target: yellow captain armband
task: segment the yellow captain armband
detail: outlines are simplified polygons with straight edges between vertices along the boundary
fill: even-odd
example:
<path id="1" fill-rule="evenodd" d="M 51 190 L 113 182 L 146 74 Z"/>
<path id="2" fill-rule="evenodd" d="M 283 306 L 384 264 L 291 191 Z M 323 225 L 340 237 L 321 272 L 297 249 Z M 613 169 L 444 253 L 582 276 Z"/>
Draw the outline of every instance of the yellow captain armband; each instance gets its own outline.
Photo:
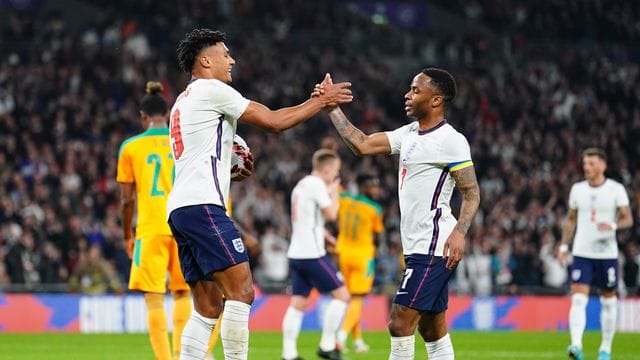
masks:
<path id="1" fill-rule="evenodd" d="M 464 161 L 456 162 L 449 164 L 449 172 L 453 172 L 473 165 L 473 164 L 472 160 L 466 160 Z"/>

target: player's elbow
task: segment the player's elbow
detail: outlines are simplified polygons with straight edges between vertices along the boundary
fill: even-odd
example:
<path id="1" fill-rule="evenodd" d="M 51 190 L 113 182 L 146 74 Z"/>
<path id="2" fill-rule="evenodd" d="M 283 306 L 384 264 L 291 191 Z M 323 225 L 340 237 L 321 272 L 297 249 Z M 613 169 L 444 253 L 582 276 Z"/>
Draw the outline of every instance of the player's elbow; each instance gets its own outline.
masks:
<path id="1" fill-rule="evenodd" d="M 124 196 L 120 198 L 120 204 L 122 208 L 124 208 L 129 207 L 134 205 L 135 199 L 132 197 L 126 197 Z"/>
<path id="2" fill-rule="evenodd" d="M 327 208 L 328 209 L 323 209 L 323 216 L 326 221 L 333 221 L 337 220 L 338 213 L 337 209 L 333 209 Z"/>
<path id="3" fill-rule="evenodd" d="M 268 121 L 270 122 L 266 122 L 263 127 L 264 129 L 265 130 L 271 133 L 277 134 L 283 131 L 285 129 L 281 127 L 280 127 L 278 123 L 273 121 Z"/>

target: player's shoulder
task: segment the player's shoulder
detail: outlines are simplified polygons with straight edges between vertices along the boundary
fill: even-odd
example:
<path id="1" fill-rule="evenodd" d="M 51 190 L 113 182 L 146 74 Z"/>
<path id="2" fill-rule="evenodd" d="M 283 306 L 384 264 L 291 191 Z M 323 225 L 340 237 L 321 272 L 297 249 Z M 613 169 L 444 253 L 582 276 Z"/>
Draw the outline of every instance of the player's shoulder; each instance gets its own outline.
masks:
<path id="1" fill-rule="evenodd" d="M 145 131 L 136 135 L 130 137 L 124 140 L 121 144 L 119 149 L 118 156 L 119 156 L 127 149 L 137 146 L 141 142 L 145 140 L 150 137 L 157 136 L 169 136 L 169 129 L 167 126 L 162 128 L 152 128 Z"/>
<path id="2" fill-rule="evenodd" d="M 589 186 L 588 182 L 586 180 L 582 180 L 574 183 L 571 188 L 572 191 L 580 191 L 588 188 Z"/>
<path id="3" fill-rule="evenodd" d="M 468 143 L 467 137 L 461 132 L 457 130 L 457 129 L 447 122 L 441 128 L 442 138 L 446 141 L 452 141 Z"/>
<path id="4" fill-rule="evenodd" d="M 381 214 L 382 214 L 382 207 L 379 203 L 365 195 L 355 195 L 354 199 L 365 206 L 372 208 L 376 213 Z"/>
<path id="5" fill-rule="evenodd" d="M 624 189 L 624 185 L 620 182 L 610 178 L 607 178 L 606 181 L 607 185 L 611 187 L 617 188 L 621 188 Z"/>

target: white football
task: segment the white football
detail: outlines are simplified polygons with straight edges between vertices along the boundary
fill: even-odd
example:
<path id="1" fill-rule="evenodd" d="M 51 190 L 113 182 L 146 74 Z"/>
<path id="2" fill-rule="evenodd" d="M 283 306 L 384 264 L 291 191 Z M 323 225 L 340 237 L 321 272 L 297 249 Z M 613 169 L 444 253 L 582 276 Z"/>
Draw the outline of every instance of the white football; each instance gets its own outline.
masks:
<path id="1" fill-rule="evenodd" d="M 236 154 L 236 152 L 232 150 L 231 163 L 231 179 L 234 179 L 240 175 L 241 170 L 245 170 L 244 158 L 240 155 Z M 250 151 L 250 150 L 245 140 L 236 134 L 234 138 L 234 144 L 236 144 L 240 147 Z"/>

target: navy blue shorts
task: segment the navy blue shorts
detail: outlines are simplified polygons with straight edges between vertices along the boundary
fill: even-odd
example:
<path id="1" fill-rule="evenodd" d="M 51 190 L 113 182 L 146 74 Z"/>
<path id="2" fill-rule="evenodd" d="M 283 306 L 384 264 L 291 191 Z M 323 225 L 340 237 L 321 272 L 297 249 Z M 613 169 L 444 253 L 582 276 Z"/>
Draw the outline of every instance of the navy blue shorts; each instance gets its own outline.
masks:
<path id="1" fill-rule="evenodd" d="M 239 232 L 222 207 L 210 205 L 197 205 L 182 207 L 172 211 L 169 218 L 169 225 L 177 242 L 181 268 L 186 281 L 191 282 L 201 280 L 211 280 L 211 273 L 220 271 L 237 264 L 248 261 L 248 256 Z"/>
<path id="2" fill-rule="evenodd" d="M 418 310 L 438 313 L 446 310 L 448 306 L 448 282 L 455 269 L 451 270 L 445 268 L 446 260 L 441 257 L 418 254 L 412 254 L 405 257 L 406 266 L 404 275 L 398 288 L 394 299 L 394 303 Z"/>
<path id="3" fill-rule="evenodd" d="M 612 290 L 617 288 L 618 282 L 618 259 L 593 259 L 575 256 L 574 255 L 571 270 L 571 281 L 574 283 L 578 283 L 596 287 L 602 289 Z"/>
<path id="4" fill-rule="evenodd" d="M 343 282 L 338 271 L 331 261 L 325 256 L 321 258 L 311 259 L 289 259 L 289 263 L 292 282 L 292 294 L 307 297 L 314 287 L 321 293 L 328 293 L 342 286 Z"/>

